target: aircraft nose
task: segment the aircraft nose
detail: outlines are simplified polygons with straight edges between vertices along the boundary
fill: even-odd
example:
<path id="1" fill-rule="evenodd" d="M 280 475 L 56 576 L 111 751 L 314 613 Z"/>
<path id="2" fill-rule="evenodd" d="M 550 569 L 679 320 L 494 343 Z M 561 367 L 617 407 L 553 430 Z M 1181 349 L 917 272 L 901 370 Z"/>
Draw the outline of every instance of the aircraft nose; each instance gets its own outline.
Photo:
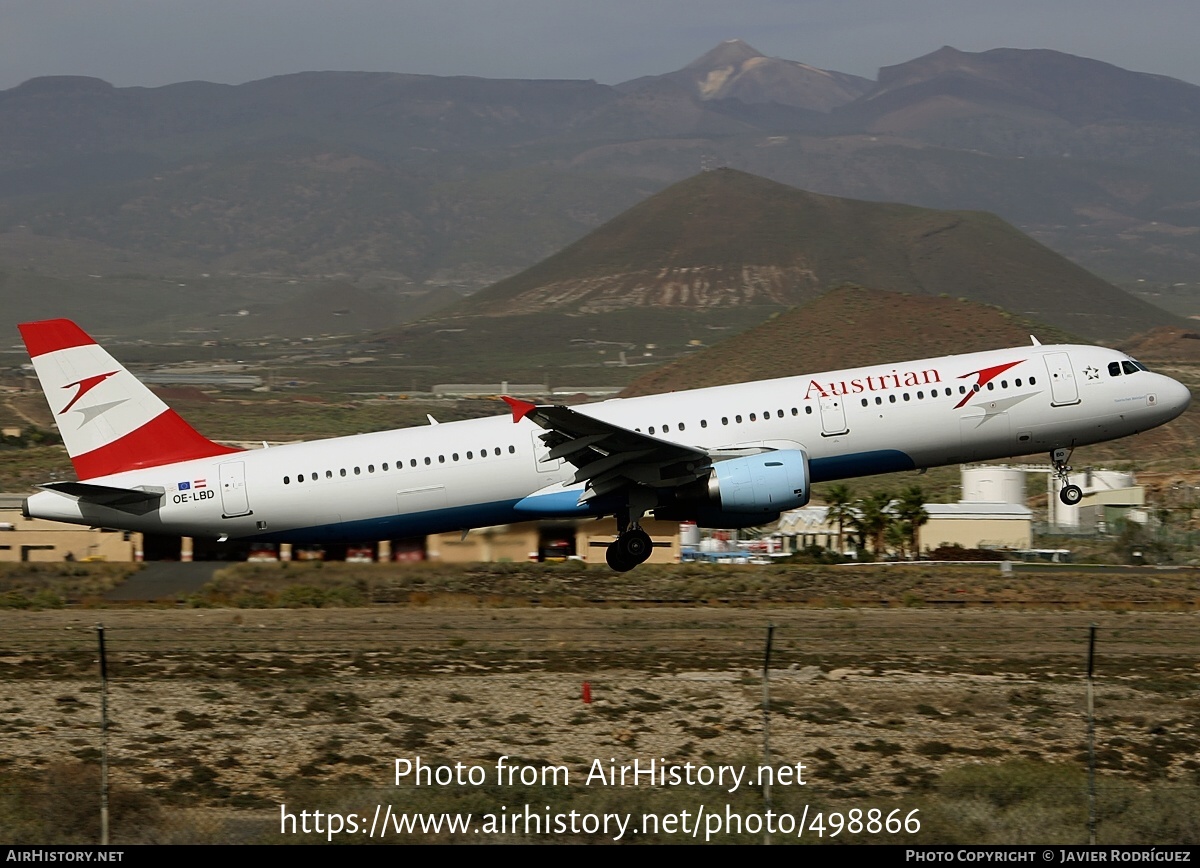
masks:
<path id="1" fill-rule="evenodd" d="M 1169 418 L 1174 418 L 1184 412 L 1191 402 L 1191 393 L 1185 385 L 1173 379 L 1164 377 L 1164 383 L 1158 397 L 1161 409 L 1170 413 Z"/>

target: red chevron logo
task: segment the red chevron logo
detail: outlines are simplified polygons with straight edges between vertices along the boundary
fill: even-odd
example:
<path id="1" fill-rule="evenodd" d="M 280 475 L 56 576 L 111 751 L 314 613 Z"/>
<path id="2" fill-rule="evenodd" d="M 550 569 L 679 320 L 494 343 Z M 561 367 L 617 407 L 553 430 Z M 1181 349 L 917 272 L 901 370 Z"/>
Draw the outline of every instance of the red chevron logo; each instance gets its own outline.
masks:
<path id="1" fill-rule="evenodd" d="M 79 390 L 70 401 L 59 413 L 60 416 L 68 411 L 86 394 L 108 378 L 119 372 L 114 371 L 105 374 L 95 375 L 61 387 L 67 389 L 78 386 Z"/>
<path id="2" fill-rule="evenodd" d="M 978 380 L 962 399 L 959 403 L 955 405 L 955 409 L 961 408 L 986 384 L 1004 372 L 1021 363 L 1021 360 L 990 367 L 959 376 L 959 380 L 977 375 Z"/>

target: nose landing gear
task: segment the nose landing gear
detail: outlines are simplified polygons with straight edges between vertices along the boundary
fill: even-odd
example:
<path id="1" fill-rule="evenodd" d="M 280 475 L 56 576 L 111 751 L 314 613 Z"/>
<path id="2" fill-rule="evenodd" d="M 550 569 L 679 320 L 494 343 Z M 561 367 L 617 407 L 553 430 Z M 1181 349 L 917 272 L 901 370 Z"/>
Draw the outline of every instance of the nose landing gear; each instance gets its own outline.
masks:
<path id="1" fill-rule="evenodd" d="M 1068 448 L 1059 448 L 1051 451 L 1051 459 L 1055 474 L 1060 483 L 1059 499 L 1064 505 L 1071 506 L 1077 505 L 1082 499 L 1083 491 L 1079 486 L 1069 483 L 1068 479 L 1071 468 L 1068 464 L 1072 450 Z"/>

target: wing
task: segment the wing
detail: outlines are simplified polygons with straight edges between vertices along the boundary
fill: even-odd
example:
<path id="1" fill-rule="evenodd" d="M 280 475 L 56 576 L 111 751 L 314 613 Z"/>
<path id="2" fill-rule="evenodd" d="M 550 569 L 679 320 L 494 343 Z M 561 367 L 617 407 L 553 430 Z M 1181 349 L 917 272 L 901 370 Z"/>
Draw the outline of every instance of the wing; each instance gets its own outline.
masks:
<path id="1" fill-rule="evenodd" d="M 538 405 L 505 396 L 503 400 L 512 408 L 514 423 L 526 418 L 547 431 L 539 437 L 549 448 L 549 459 L 565 459 L 577 469 L 572 483 L 586 482 L 582 502 L 637 485 L 656 487 L 672 487 L 687 484 L 707 475 L 713 461 L 706 451 L 663 440 L 603 421 L 560 405 Z"/>

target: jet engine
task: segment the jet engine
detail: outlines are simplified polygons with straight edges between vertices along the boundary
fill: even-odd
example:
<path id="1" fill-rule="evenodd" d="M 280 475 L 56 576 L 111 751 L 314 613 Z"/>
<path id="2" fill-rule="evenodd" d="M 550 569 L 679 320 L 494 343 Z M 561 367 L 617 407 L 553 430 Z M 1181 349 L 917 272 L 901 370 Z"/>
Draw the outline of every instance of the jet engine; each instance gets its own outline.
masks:
<path id="1" fill-rule="evenodd" d="M 682 487 L 677 491 L 675 503 L 655 510 L 656 517 L 673 520 L 695 519 L 702 527 L 743 527 L 761 524 L 774 520 L 781 512 L 806 505 L 810 497 L 810 478 L 807 455 L 802 450 L 778 450 L 714 463 L 706 478 Z"/>

